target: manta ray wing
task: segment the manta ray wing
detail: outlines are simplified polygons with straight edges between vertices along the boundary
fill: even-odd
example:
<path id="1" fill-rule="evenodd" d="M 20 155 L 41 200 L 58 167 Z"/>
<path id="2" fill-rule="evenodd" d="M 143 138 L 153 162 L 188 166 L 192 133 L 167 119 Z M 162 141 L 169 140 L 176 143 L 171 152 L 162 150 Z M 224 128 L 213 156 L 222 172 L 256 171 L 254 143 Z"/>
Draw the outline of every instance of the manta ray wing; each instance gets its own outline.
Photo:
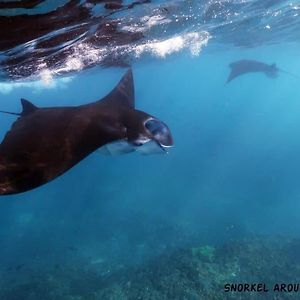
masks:
<path id="1" fill-rule="evenodd" d="M 0 146 L 0 195 L 20 193 L 35 188 L 52 180 L 67 171 L 88 155 L 105 144 L 125 138 L 125 130 L 118 118 L 121 114 L 116 106 L 122 105 L 130 109 L 134 102 L 133 95 L 133 82 L 131 70 L 125 75 L 115 89 L 101 101 L 75 107 L 62 107 L 38 108 L 27 100 L 22 99 L 23 111 L 6 134 Z M 122 113 L 126 112 L 123 107 Z"/>

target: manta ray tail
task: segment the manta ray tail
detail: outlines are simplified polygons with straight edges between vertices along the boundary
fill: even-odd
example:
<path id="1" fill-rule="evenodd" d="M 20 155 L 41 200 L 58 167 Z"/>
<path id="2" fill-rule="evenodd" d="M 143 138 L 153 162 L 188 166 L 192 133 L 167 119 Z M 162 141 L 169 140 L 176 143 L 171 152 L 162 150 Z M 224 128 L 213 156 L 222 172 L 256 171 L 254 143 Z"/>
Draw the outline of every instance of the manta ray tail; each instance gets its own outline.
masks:
<path id="1" fill-rule="evenodd" d="M 9 115 L 25 116 L 30 114 L 37 110 L 38 108 L 29 101 L 25 99 L 22 98 L 21 101 L 22 107 L 22 111 L 23 112 L 19 113 L 4 111 L 0 110 L 0 113 L 11 114 Z"/>
<path id="2" fill-rule="evenodd" d="M 279 72 L 287 74 L 295 78 L 300 79 L 300 77 L 295 74 L 292 73 L 284 70 L 282 69 L 278 69 Z"/>
<path id="3" fill-rule="evenodd" d="M 5 111 L 0 110 L 0 113 L 3 113 L 13 115 L 21 116 L 21 114 L 19 113 L 17 113 Z"/>

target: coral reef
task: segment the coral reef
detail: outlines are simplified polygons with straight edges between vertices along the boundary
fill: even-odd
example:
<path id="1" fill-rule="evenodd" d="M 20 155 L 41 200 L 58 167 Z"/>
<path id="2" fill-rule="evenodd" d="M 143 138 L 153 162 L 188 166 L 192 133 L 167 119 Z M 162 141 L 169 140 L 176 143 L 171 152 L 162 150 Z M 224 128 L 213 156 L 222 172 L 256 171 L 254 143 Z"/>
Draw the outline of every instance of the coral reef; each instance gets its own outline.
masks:
<path id="1" fill-rule="evenodd" d="M 62 299 L 67 300 L 164 300 L 170 299 L 174 300 L 225 299 L 257 299 L 261 296 L 265 299 L 299 299 L 297 292 L 276 294 L 271 291 L 261 295 L 254 292 L 237 293 L 233 292 L 224 293 L 224 283 L 263 282 L 270 286 L 283 282 L 293 282 L 300 277 L 300 271 L 299 240 L 279 237 L 254 237 L 250 239 L 229 242 L 224 245 L 215 246 L 211 245 L 195 245 L 182 249 L 171 251 L 166 250 L 164 254 L 138 266 L 111 268 L 109 272 L 100 272 L 94 269 L 95 265 L 107 268 L 106 262 L 99 264 L 93 264 L 81 261 L 76 265 L 56 265 L 20 269 L 1 274 L 0 287 L 0 299 L 15 300 L 58 300 Z"/>

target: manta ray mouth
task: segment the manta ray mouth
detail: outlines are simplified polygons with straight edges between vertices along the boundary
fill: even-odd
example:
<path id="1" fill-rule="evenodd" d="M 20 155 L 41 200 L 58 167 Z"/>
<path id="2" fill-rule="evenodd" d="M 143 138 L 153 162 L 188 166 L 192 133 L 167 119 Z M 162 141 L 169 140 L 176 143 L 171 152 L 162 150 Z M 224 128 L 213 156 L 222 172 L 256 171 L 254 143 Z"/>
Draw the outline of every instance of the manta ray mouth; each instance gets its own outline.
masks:
<path id="1" fill-rule="evenodd" d="M 149 141 L 140 146 L 136 147 L 136 151 L 144 155 L 153 154 L 168 154 L 168 148 L 170 148 L 173 146 L 167 146 L 163 145 L 158 142 L 154 140 L 149 140 Z"/>
<path id="2" fill-rule="evenodd" d="M 113 142 L 104 146 L 97 150 L 98 153 L 111 156 L 120 155 L 135 152 L 137 152 L 143 155 L 162 154 L 168 154 L 168 148 L 170 148 L 173 146 L 165 146 L 154 140 L 148 139 L 147 141 L 141 144 L 137 145 L 131 143 L 126 140 L 121 140 Z"/>

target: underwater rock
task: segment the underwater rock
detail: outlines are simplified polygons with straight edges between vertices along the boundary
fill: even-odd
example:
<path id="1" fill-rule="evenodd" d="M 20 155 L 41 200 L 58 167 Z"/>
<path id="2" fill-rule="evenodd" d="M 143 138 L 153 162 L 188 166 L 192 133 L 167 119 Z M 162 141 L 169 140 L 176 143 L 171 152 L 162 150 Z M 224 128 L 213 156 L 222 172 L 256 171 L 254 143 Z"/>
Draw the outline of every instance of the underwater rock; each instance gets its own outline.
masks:
<path id="1" fill-rule="evenodd" d="M 203 260 L 211 262 L 214 260 L 215 254 L 215 249 L 213 246 L 205 245 L 207 246 L 197 247 L 193 247 L 192 250 L 192 254 L 194 257 L 198 257 L 203 259 Z"/>
<path id="2" fill-rule="evenodd" d="M 105 259 L 101 257 L 94 259 L 90 262 L 92 265 L 99 264 L 103 264 L 105 261 Z"/>

